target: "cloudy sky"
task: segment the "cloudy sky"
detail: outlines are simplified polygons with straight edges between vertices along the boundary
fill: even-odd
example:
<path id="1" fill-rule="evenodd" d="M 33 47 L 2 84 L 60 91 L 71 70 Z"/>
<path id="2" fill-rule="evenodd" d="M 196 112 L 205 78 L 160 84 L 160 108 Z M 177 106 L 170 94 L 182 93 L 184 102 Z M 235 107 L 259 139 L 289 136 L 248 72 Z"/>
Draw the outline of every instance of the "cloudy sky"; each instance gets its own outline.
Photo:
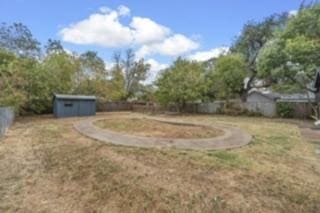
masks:
<path id="1" fill-rule="evenodd" d="M 301 0 L 214 0 L 200 0 L 194 1 L 179 0 L 143 1 L 134 0 L 128 1 L 112 0 L 5 0 L 0 0 L 0 21 L 9 23 L 16 22 L 21 22 L 27 25 L 32 31 L 35 37 L 43 43 L 49 38 L 61 40 L 66 48 L 71 51 L 83 52 L 87 50 L 95 50 L 107 63 L 111 63 L 113 51 L 124 50 L 129 47 L 134 49 L 138 58 L 144 57 L 152 66 L 152 72 L 151 76 L 155 76 L 157 70 L 165 68 L 177 57 L 181 56 L 199 61 L 208 59 L 227 51 L 235 37 L 241 30 L 243 24 L 250 20 L 258 21 L 271 14 L 285 11 L 292 12 L 298 9 Z"/>

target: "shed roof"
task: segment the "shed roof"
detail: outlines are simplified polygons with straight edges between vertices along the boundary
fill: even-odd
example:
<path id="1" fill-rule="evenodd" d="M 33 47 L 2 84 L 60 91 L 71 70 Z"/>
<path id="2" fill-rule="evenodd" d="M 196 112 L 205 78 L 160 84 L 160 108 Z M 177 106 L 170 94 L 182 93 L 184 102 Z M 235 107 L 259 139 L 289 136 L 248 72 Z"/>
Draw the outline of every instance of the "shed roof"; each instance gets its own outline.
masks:
<path id="1" fill-rule="evenodd" d="M 74 100 L 96 100 L 96 97 L 94 96 L 77 95 L 72 95 L 60 94 L 55 94 L 54 97 L 56 99 L 66 99 L 71 100 L 69 99 Z"/>

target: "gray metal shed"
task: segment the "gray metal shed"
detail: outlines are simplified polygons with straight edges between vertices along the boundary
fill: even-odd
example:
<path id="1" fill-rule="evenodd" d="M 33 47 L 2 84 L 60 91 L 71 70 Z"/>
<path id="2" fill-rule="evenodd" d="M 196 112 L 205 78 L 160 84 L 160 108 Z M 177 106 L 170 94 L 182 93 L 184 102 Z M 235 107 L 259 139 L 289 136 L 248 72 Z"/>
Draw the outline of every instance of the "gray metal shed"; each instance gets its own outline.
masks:
<path id="1" fill-rule="evenodd" d="M 72 95 L 68 95 L 56 94 L 55 96 L 54 94 L 53 104 L 53 108 L 54 116 L 58 118 L 66 117 L 83 116 L 91 116 L 96 114 L 96 97 L 94 96 Z"/>

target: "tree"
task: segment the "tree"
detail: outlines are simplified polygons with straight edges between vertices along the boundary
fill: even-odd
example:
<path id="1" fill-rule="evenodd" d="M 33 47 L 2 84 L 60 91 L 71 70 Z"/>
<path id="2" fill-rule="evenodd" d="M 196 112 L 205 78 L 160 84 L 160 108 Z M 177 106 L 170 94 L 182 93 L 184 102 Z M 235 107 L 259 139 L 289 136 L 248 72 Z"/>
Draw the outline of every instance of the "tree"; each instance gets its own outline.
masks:
<path id="1" fill-rule="evenodd" d="M 244 97 L 253 87 L 257 87 L 254 83 L 256 79 L 257 75 L 257 69 L 256 64 L 258 55 L 260 51 L 268 41 L 275 37 L 278 32 L 282 31 L 285 27 L 288 20 L 288 16 L 287 12 L 282 14 L 275 14 L 258 23 L 254 22 L 250 22 L 244 26 L 240 36 L 236 40 L 231 49 L 231 52 L 235 53 L 239 53 L 244 55 L 247 66 L 247 76 L 249 76 L 248 82 L 243 92 Z"/>
<path id="2" fill-rule="evenodd" d="M 315 27 L 320 23 L 320 18 L 319 13 L 320 9 L 320 5 L 315 5 L 313 6 L 301 9 L 298 14 L 290 19 L 286 28 L 277 38 L 269 42 L 260 52 L 258 58 L 258 64 L 257 66 L 258 76 L 264 79 L 271 79 L 274 88 L 281 91 L 292 92 L 297 92 L 305 90 L 313 91 L 309 86 L 315 75 L 317 66 L 320 66 L 320 45 L 319 36 L 320 34 L 319 27 Z"/>
<path id="3" fill-rule="evenodd" d="M 80 68 L 77 73 L 75 78 L 76 80 L 74 93 L 78 93 L 89 95 L 93 95 L 97 96 L 101 100 L 106 100 L 110 98 L 110 92 L 111 86 L 109 80 L 107 79 L 108 75 L 108 71 L 106 70 L 104 60 L 98 56 L 97 52 L 88 51 L 82 54 L 81 54 L 79 58 Z"/>
<path id="4" fill-rule="evenodd" d="M 126 97 L 128 98 L 132 97 L 139 88 L 140 82 L 146 80 L 148 71 L 150 70 L 150 65 L 145 63 L 143 58 L 137 61 L 135 59 L 135 55 L 132 49 L 128 49 L 126 52 L 125 59 L 122 60 L 122 67 L 124 71 L 125 83 L 125 87 Z"/>
<path id="5" fill-rule="evenodd" d="M 24 25 L 20 23 L 15 23 L 11 25 L 7 25 L 6 23 L 2 23 L 0 26 L 0 48 L 14 53 L 19 56 L 35 58 L 39 58 L 40 54 L 40 45 L 38 41 L 34 38 L 30 30 Z"/>
<path id="6" fill-rule="evenodd" d="M 92 51 L 88 51 L 80 55 L 81 69 L 83 74 L 86 78 L 98 80 L 96 79 L 106 79 L 107 75 L 107 73 L 103 59 L 98 56 L 97 52 Z"/>
<path id="7" fill-rule="evenodd" d="M 37 113 L 50 112 L 52 105 L 52 98 L 55 93 L 60 93 L 65 94 L 72 93 L 74 85 L 74 78 L 76 73 L 79 68 L 79 64 L 76 59 L 72 56 L 65 53 L 60 53 L 58 54 L 54 54 L 48 55 L 41 63 L 37 64 L 34 68 L 29 70 L 25 78 L 28 82 L 25 90 L 28 95 L 27 108 L 29 112 Z"/>
<path id="8" fill-rule="evenodd" d="M 244 86 L 244 80 L 246 76 L 246 72 L 247 68 L 246 64 L 245 59 L 242 55 L 238 54 L 231 54 L 219 57 L 216 62 L 214 67 L 208 75 L 211 89 L 216 93 L 216 97 L 227 99 L 233 98 L 242 93 Z"/>
<path id="9" fill-rule="evenodd" d="M 178 58 L 171 67 L 163 71 L 159 77 L 156 82 L 157 90 L 155 95 L 157 100 L 163 105 L 167 106 L 170 104 L 176 104 L 178 110 L 181 111 L 185 107 L 186 103 L 191 102 L 197 101 L 202 99 L 206 91 L 206 86 L 205 82 L 204 73 L 201 64 L 195 62 L 191 62 L 184 59 Z"/>
<path id="10" fill-rule="evenodd" d="M 150 64 L 145 63 L 144 59 L 136 60 L 135 55 L 132 49 L 128 49 L 125 54 L 125 58 L 122 58 L 120 52 L 116 52 L 114 55 L 114 65 L 111 71 L 112 78 L 112 82 L 118 92 L 114 93 L 116 97 L 126 100 L 135 97 L 136 93 L 140 90 L 142 81 L 146 80 L 148 72 L 150 69 Z"/>
<path id="11" fill-rule="evenodd" d="M 0 106 L 10 106 L 14 107 L 17 111 L 25 104 L 26 100 L 26 93 L 23 88 L 26 86 L 26 82 L 23 77 L 23 73 L 25 73 L 24 62 L 15 55 L 7 51 L 0 49 L 0 102 Z"/>
<path id="12" fill-rule="evenodd" d="M 273 79 L 273 87 L 277 90 L 289 92 L 299 92 L 303 91 L 307 93 L 316 91 L 311 86 L 317 67 L 320 67 L 320 39 L 319 41 L 320 33 L 319 25 L 320 21 L 320 4 L 316 3 L 300 9 L 297 15 L 290 18 L 286 27 L 277 40 L 267 45 L 259 55 L 258 66 L 258 73 L 261 77 Z M 319 120 L 319 106 L 313 106 L 309 100 L 309 105 L 313 107 L 315 114 L 314 118 Z"/>
<path id="13" fill-rule="evenodd" d="M 45 46 L 45 50 L 47 55 L 52 54 L 66 53 L 65 52 L 65 51 L 60 41 L 59 40 L 55 40 L 49 39 L 46 45 Z"/>
<path id="14" fill-rule="evenodd" d="M 115 52 L 113 57 L 114 59 L 114 65 L 111 70 L 111 82 L 112 88 L 111 99 L 114 100 L 120 100 L 125 99 L 126 94 L 125 89 L 125 78 L 122 70 L 121 59 L 121 55 L 119 52 Z"/>

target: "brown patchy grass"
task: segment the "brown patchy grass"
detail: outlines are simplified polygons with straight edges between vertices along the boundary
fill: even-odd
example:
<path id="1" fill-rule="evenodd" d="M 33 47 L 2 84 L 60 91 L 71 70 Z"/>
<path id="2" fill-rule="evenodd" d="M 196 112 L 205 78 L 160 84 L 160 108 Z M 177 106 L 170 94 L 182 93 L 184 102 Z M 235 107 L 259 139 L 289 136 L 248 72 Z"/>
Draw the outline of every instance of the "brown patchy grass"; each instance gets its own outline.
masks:
<path id="1" fill-rule="evenodd" d="M 223 135 L 224 134 L 223 130 L 222 130 L 207 126 L 191 125 L 179 124 L 167 123 L 159 121 L 149 119 L 137 118 L 115 118 L 111 119 L 108 119 L 96 121 L 94 124 L 101 128 L 123 133 L 128 134 L 147 137 L 172 138 L 194 139 L 197 138 L 211 138 Z"/>
<path id="2" fill-rule="evenodd" d="M 320 160 L 314 153 L 314 145 L 301 140 L 299 129 L 295 125 L 276 122 L 270 119 L 220 116 L 183 116 L 178 119 L 206 121 L 211 123 L 222 122 L 241 127 L 254 136 L 253 143 L 240 149 L 225 151 L 189 151 L 173 149 L 146 149 L 107 145 L 82 136 L 73 129 L 72 125 L 75 121 L 86 118 L 63 119 L 59 120 L 47 117 L 24 118 L 16 122 L 0 144 L 0 212 L 317 212 L 320 208 Z M 98 116 L 116 117 L 120 114 L 102 114 Z"/>

